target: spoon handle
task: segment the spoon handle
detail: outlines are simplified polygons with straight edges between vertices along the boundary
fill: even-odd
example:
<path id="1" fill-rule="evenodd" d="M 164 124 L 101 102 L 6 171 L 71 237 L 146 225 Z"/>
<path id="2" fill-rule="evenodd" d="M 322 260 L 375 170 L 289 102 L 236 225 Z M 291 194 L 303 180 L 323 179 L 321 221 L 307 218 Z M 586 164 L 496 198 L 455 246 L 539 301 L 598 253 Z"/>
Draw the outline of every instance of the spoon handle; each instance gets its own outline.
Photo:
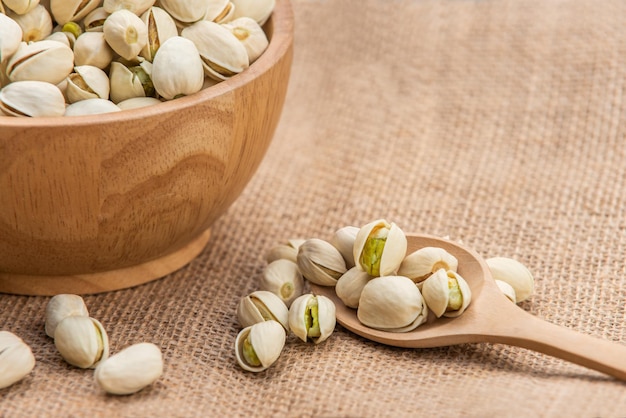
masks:
<path id="1" fill-rule="evenodd" d="M 511 304 L 499 319 L 488 325 L 488 330 L 484 331 L 483 337 L 484 341 L 495 343 L 503 343 L 529 349 L 559 358 L 592 369 L 602 372 L 619 379 L 626 380 L 626 345 L 586 335 L 565 327 L 556 325 L 541 319 Z"/>

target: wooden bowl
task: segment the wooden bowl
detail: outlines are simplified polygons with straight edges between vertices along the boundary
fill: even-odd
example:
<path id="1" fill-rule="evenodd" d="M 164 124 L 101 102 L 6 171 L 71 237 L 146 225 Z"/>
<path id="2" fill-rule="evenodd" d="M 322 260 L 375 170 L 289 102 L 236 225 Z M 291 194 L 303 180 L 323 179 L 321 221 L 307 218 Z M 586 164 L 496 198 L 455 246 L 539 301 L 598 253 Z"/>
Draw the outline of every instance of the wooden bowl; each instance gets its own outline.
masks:
<path id="1" fill-rule="evenodd" d="M 33 295 L 51 295 L 61 293 L 87 294 L 126 288 L 162 277 L 184 266 L 201 252 L 209 238 L 209 228 L 238 197 L 258 167 L 270 143 L 279 119 L 286 94 L 293 52 L 293 14 L 289 0 L 278 0 L 273 14 L 264 27 L 271 41 L 265 53 L 244 72 L 196 94 L 153 106 L 103 115 L 53 118 L 22 118 L 0 117 L 0 292 Z"/>

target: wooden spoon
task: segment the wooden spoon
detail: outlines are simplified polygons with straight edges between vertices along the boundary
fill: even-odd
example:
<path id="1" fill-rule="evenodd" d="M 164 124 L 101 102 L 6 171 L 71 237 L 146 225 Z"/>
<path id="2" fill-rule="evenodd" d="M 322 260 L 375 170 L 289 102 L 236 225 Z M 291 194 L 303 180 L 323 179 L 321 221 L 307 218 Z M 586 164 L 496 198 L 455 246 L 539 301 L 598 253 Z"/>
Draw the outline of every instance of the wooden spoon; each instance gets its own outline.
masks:
<path id="1" fill-rule="evenodd" d="M 501 343 L 525 348 L 566 360 L 607 374 L 626 381 L 626 346 L 618 343 L 596 338 L 576 332 L 570 329 L 552 324 L 532 315 L 513 303 L 504 296 L 493 279 L 486 263 L 477 253 L 455 242 L 431 236 L 414 234 L 408 236 L 408 254 L 425 246 L 440 247 L 454 255 L 459 261 L 458 272 L 468 283 L 472 292 L 472 301 L 467 310 L 459 317 L 431 319 L 425 324 L 410 332 L 404 333 L 396 333 L 377 330 L 362 325 L 357 318 L 356 310 L 346 307 L 336 295 L 333 287 L 327 287 L 311 284 L 312 293 L 327 296 L 335 302 L 336 308 L 337 322 L 349 330 L 365 338 L 388 345 L 400 347 L 423 348 L 482 342 Z"/>

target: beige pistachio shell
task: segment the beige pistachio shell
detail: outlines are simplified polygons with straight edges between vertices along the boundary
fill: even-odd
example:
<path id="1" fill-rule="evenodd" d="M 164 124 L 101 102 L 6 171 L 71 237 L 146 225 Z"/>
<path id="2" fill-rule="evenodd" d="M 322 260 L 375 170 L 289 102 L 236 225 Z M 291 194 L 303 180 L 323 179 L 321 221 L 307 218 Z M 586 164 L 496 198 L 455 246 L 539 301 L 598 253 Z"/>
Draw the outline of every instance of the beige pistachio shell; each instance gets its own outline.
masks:
<path id="1" fill-rule="evenodd" d="M 395 274 L 406 255 L 407 247 L 407 240 L 403 231 L 394 223 L 390 223 L 383 219 L 380 219 L 369 223 L 360 228 L 355 239 L 353 252 L 355 264 L 372 276 L 387 276 Z"/>
<path id="2" fill-rule="evenodd" d="M 249 63 L 251 64 L 258 59 L 267 48 L 269 44 L 269 41 L 261 26 L 253 19 L 246 17 L 241 17 L 230 22 L 224 24 L 244 46 L 248 55 Z"/>
<path id="3" fill-rule="evenodd" d="M 102 32 L 104 23 L 110 14 L 110 13 L 105 10 L 104 7 L 98 7 L 90 12 L 83 20 L 83 24 L 85 32 Z"/>
<path id="4" fill-rule="evenodd" d="M 217 80 L 225 80 L 249 67 L 249 61 L 247 51 L 243 45 L 230 30 L 219 24 L 208 21 L 200 21 L 182 30 L 181 35 L 194 43 L 198 50 L 203 64 L 204 70 L 206 75 Z"/>
<path id="5" fill-rule="evenodd" d="M 155 4 L 155 0 L 103 0 L 102 6 L 105 11 L 109 13 L 113 13 L 119 10 L 127 10 L 139 16 Z"/>
<path id="6" fill-rule="evenodd" d="M 74 45 L 75 65 L 92 65 L 105 70 L 111 63 L 115 55 L 114 51 L 111 48 L 106 41 L 103 32 L 85 32 L 78 37 Z"/>
<path id="7" fill-rule="evenodd" d="M 65 111 L 65 100 L 61 91 L 54 85 L 48 82 L 36 81 L 17 81 L 7 85 L 0 90 L 0 113 L 10 116 L 31 117 L 51 117 L 62 116 Z"/>
<path id="8" fill-rule="evenodd" d="M 14 20 L 8 16 L 0 13 L 0 63 L 6 62 L 18 49 L 22 40 L 22 30 L 19 24 Z"/>
<path id="9" fill-rule="evenodd" d="M 342 255 L 333 245 L 326 241 L 315 238 L 307 240 L 299 246 L 297 258 L 297 264 L 302 274 L 305 278 L 313 283 L 324 286 L 334 286 L 341 275 L 348 271 Z"/>
<path id="10" fill-rule="evenodd" d="M 87 99 L 68 105 L 65 110 L 64 116 L 77 116 L 86 115 L 101 114 L 121 111 L 121 109 L 112 102 L 105 99 L 94 98 L 90 99 Z"/>
<path id="11" fill-rule="evenodd" d="M 8 9 L 18 15 L 22 15 L 27 13 L 39 5 L 39 0 L 2 0 L 3 5 Z"/>
<path id="12" fill-rule="evenodd" d="M 250 17 L 256 21 L 262 26 L 271 15 L 275 6 L 275 0 L 231 0 L 235 7 L 235 12 L 232 18 L 236 18 L 244 16 Z"/>
<path id="13" fill-rule="evenodd" d="M 438 318 L 442 316 L 451 317 L 456 317 L 462 314 L 467 308 L 471 301 L 471 291 L 466 281 L 456 272 L 440 269 L 423 282 L 422 293 L 425 301 L 429 308 Z M 451 284 L 455 284 L 456 294 L 455 300 L 452 298 Z M 460 306 L 452 306 L 454 300 L 458 301 L 460 296 Z"/>
<path id="14" fill-rule="evenodd" d="M 276 321 L 271 320 L 258 323 L 245 328 L 238 333 L 235 342 L 235 351 L 237 362 L 244 370 L 252 372 L 260 372 L 270 367 L 279 357 L 285 344 L 286 338 L 286 334 L 283 327 Z M 247 344 L 254 353 L 258 360 L 258 364 L 249 364 L 244 353 Z"/>
<path id="15" fill-rule="evenodd" d="M 335 292 L 345 305 L 351 308 L 358 308 L 361 294 L 364 287 L 372 278 L 368 273 L 356 267 L 352 267 L 338 279 L 335 288 Z"/>
<path id="16" fill-rule="evenodd" d="M 97 366 L 94 375 L 97 384 L 108 393 L 116 395 L 127 395 L 135 393 L 152 384 L 160 378 L 163 373 L 164 364 L 162 354 L 160 348 L 151 343 L 138 343 L 125 348 L 119 352 L 103 361 Z"/>
<path id="17" fill-rule="evenodd" d="M 148 30 L 148 40 L 146 44 L 140 52 L 140 55 L 149 61 L 152 61 L 161 44 L 170 38 L 178 35 L 178 30 L 173 19 L 164 9 L 157 7 L 152 7 L 140 16 Z"/>
<path id="18" fill-rule="evenodd" d="M 57 84 L 64 79 L 72 72 L 74 65 L 74 55 L 71 49 L 59 42 L 48 40 L 42 40 L 37 42 L 27 43 L 22 42 L 7 64 L 6 72 L 11 82 L 28 80 L 45 81 L 53 84 Z"/>
<path id="19" fill-rule="evenodd" d="M 322 295 L 304 294 L 295 299 L 292 303 L 289 309 L 289 325 L 292 332 L 304 342 L 312 341 L 316 344 L 323 342 L 333 333 L 336 323 L 336 308 L 332 300 Z"/>
<path id="20" fill-rule="evenodd" d="M 516 299 L 516 303 L 522 302 L 530 297 L 534 290 L 534 278 L 528 268 L 520 262 L 514 259 L 505 257 L 494 257 L 486 259 L 486 262 L 494 279 L 508 283 L 515 291 Z"/>
<path id="21" fill-rule="evenodd" d="M 140 77 L 124 64 L 116 61 L 111 63 L 109 72 L 110 84 L 110 100 L 117 104 L 130 98 L 145 97 L 146 93 Z M 151 76 L 152 66 L 148 61 L 140 65 L 148 77 Z"/>
<path id="22" fill-rule="evenodd" d="M 82 316 L 89 317 L 89 313 L 86 304 L 81 296 L 72 294 L 58 294 L 51 298 L 46 307 L 45 326 L 45 334 L 54 339 L 54 333 L 59 322 L 69 316 Z"/>
<path id="23" fill-rule="evenodd" d="M 284 243 L 279 244 L 274 246 L 269 249 L 265 255 L 265 260 L 268 264 L 279 259 L 286 259 L 291 261 L 295 263 L 297 262 L 297 255 L 299 246 L 306 240 L 303 239 L 292 239 Z"/>
<path id="24" fill-rule="evenodd" d="M 264 270 L 259 283 L 259 289 L 269 291 L 276 295 L 289 307 L 295 298 L 302 294 L 304 286 L 304 280 L 296 263 L 290 260 L 284 259 L 278 259 L 268 264 Z"/>
<path id="25" fill-rule="evenodd" d="M 239 324 L 243 327 L 247 327 L 256 323 L 271 320 L 276 321 L 282 325 L 286 332 L 289 332 L 288 313 L 288 309 L 285 303 L 275 294 L 269 291 L 263 290 L 257 290 L 242 298 L 237 307 L 237 316 Z"/>
<path id="26" fill-rule="evenodd" d="M 130 98 L 117 103 L 117 105 L 120 109 L 125 110 L 133 109 L 160 104 L 161 102 L 159 99 L 151 97 L 133 97 L 135 98 Z"/>
<path id="27" fill-rule="evenodd" d="M 83 19 L 88 14 L 95 9 L 100 6 L 101 0 L 50 0 L 50 9 L 53 17 L 56 22 L 61 25 L 71 21 L 77 22 Z"/>
<path id="28" fill-rule="evenodd" d="M 28 375 L 33 369 L 35 365 L 35 359 L 31 349 L 23 340 L 16 335 L 8 331 L 0 331 L 0 389 L 8 387 L 19 381 Z"/>
<path id="29" fill-rule="evenodd" d="M 208 5 L 208 0 L 160 0 L 160 6 L 164 9 L 175 19 L 181 22 L 188 23 L 196 22 L 204 18 Z"/>
<path id="30" fill-rule="evenodd" d="M 85 66 L 76 66 L 73 73 L 68 76 L 68 84 L 66 88 L 66 95 L 70 103 L 74 103 L 83 100 L 92 98 L 109 99 L 110 85 L 109 78 L 105 72 L 97 67 L 87 65 Z"/>
<path id="31" fill-rule="evenodd" d="M 495 280 L 496 284 L 498 287 L 507 298 L 514 303 L 516 303 L 516 296 L 514 288 L 509 284 L 501 280 Z"/>
<path id="32" fill-rule="evenodd" d="M 168 39 L 161 45 L 153 60 L 152 79 L 155 88 L 159 95 L 168 100 L 181 96 L 189 95 L 198 92 L 202 88 L 204 80 L 203 64 L 197 49 L 193 42 L 180 36 L 176 36 Z"/>
<path id="33" fill-rule="evenodd" d="M 458 265 L 458 260 L 451 254 L 442 248 L 436 247 L 424 247 L 413 252 L 405 257 L 398 270 L 398 275 L 400 275 L 408 277 L 417 283 L 423 282 L 428 277 L 436 271 L 442 268 L 445 270 L 457 271 Z"/>
<path id="34" fill-rule="evenodd" d="M 85 316 L 68 316 L 57 324 L 54 334 L 54 342 L 57 349 L 66 362 L 74 366 L 81 368 L 94 368 L 102 361 L 108 358 L 109 354 L 109 343 L 107 334 L 101 323 L 96 319 Z"/>
<path id="35" fill-rule="evenodd" d="M 140 18 L 135 14 L 127 10 L 123 9 L 114 12 L 106 19 L 103 25 L 103 31 L 105 39 L 111 48 L 122 57 L 128 60 L 131 60 L 138 56 L 140 52 L 147 43 L 148 39 L 148 28 Z"/>
<path id="36" fill-rule="evenodd" d="M 202 20 L 212 21 L 217 23 L 221 23 L 229 21 L 234 14 L 235 9 L 234 6 L 230 0 L 207 0 L 207 9 L 205 14 Z"/>
<path id="37" fill-rule="evenodd" d="M 70 40 L 67 33 L 62 31 L 58 31 L 52 33 L 44 39 L 46 40 L 50 40 L 62 43 L 70 48 L 73 48 L 73 44 Z"/>
<path id="38" fill-rule="evenodd" d="M 371 279 L 363 288 L 359 301 L 357 312 L 357 317 L 362 324 L 372 328 L 393 332 L 407 332 L 413 330 L 426 321 L 427 317 L 427 309 L 421 293 L 414 282 L 407 277 L 399 276 L 383 276 Z"/>
<path id="39" fill-rule="evenodd" d="M 355 226 L 347 226 L 341 228 L 336 231 L 331 239 L 330 243 L 337 248 L 342 255 L 348 268 L 351 268 L 355 266 L 354 257 L 354 244 L 359 228 Z"/>
<path id="40" fill-rule="evenodd" d="M 12 13 L 10 15 L 20 26 L 23 34 L 22 39 L 25 42 L 32 42 L 42 40 L 44 39 L 52 33 L 53 26 L 51 17 L 47 10 L 42 5 L 38 5 L 26 13 L 21 15 L 17 15 Z"/>

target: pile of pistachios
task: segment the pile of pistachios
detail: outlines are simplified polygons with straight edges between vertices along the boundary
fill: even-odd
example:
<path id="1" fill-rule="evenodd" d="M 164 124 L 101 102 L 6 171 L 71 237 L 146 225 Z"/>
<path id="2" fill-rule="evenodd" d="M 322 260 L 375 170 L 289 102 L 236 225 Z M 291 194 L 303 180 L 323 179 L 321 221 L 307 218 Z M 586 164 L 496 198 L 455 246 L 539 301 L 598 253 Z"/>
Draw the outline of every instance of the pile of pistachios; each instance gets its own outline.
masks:
<path id="1" fill-rule="evenodd" d="M 355 309 L 358 320 L 365 326 L 389 332 L 408 332 L 427 322 L 431 314 L 436 318 L 461 316 L 471 303 L 471 290 L 465 279 L 457 272 L 458 259 L 441 247 L 424 247 L 407 254 L 407 239 L 405 234 L 395 223 L 379 219 L 360 227 L 348 226 L 338 229 L 329 241 L 316 238 L 308 239 L 293 239 L 272 248 L 266 254 L 267 265 L 259 282 L 259 289 L 241 300 L 237 309 L 237 319 L 243 328 L 236 338 L 235 351 L 238 363 L 245 370 L 256 372 L 265 370 L 277 360 L 284 348 L 286 336 L 291 331 L 303 341 L 322 342 L 332 334 L 336 323 L 334 302 L 323 296 L 306 293 L 307 281 L 322 286 L 334 286 L 337 297 L 348 307 Z M 524 265 L 513 259 L 502 257 L 486 259 L 491 272 L 499 287 L 512 302 L 518 303 L 528 298 L 533 291 L 534 277 Z"/>
<path id="2" fill-rule="evenodd" d="M 268 39 L 262 27 L 273 11 L 276 0 L 1 0 L 0 5 L 0 116 L 42 117 L 99 114 L 146 106 L 192 94 L 245 71 L 268 47 Z"/>

